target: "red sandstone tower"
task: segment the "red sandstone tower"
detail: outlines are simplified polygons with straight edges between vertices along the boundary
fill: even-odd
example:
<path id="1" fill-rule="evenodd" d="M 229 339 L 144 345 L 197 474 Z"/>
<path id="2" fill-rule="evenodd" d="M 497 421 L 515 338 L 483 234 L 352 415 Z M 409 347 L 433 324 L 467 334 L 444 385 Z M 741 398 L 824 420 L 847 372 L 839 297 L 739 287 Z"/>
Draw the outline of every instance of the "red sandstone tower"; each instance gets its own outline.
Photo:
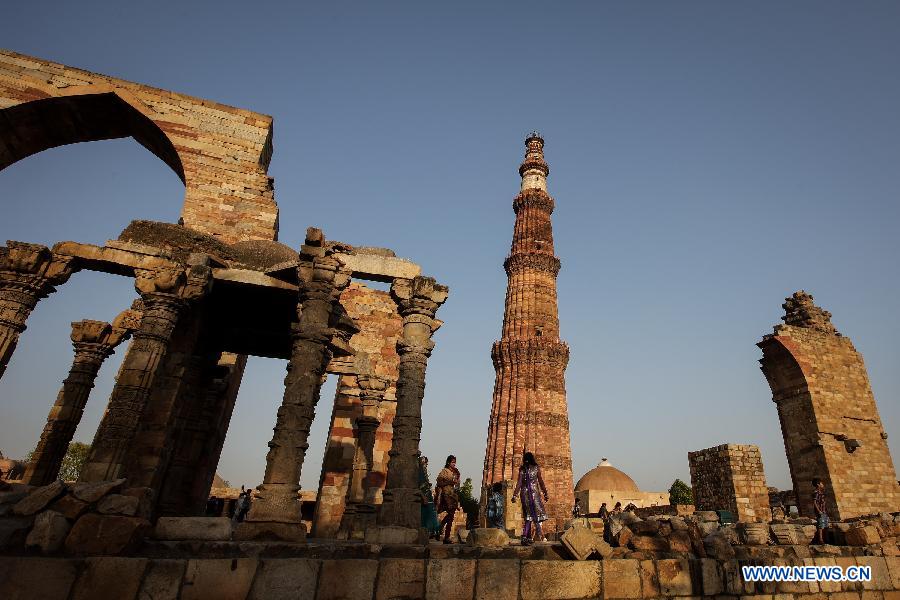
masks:
<path id="1" fill-rule="evenodd" d="M 554 253 L 551 218 L 555 203 L 546 190 L 546 178 L 550 170 L 543 157 L 544 140 L 535 132 L 525 140 L 527 151 L 518 172 L 522 178 L 521 190 L 512 203 L 516 218 L 510 255 L 503 262 L 508 278 L 502 339 L 493 344 L 492 357 L 496 373 L 483 476 L 483 486 L 502 480 L 514 480 L 524 451 L 533 451 L 541 467 L 550 498 L 547 508 L 550 519 L 544 530 L 552 531 L 560 527 L 569 518 L 574 500 L 570 438 L 564 377 L 569 355 L 568 345 L 560 340 L 556 280 L 561 263 Z"/>

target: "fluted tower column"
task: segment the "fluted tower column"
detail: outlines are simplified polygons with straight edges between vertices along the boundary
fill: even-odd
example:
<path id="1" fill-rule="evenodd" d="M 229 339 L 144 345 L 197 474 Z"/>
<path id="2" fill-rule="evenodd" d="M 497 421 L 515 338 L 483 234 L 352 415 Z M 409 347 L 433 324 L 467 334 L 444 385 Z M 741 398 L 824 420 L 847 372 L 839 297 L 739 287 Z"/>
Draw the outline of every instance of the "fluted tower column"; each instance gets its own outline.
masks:
<path id="1" fill-rule="evenodd" d="M 508 279 L 502 337 L 492 348 L 492 357 L 496 373 L 483 476 L 485 487 L 496 481 L 515 479 L 524 451 L 533 451 L 541 467 L 550 498 L 547 508 L 550 519 L 544 529 L 550 531 L 560 528 L 569 515 L 574 501 L 570 438 L 564 375 L 570 353 L 567 344 L 560 340 L 556 280 L 561 263 L 554 253 L 551 217 L 555 203 L 547 192 L 548 166 L 543 157 L 544 141 L 539 134 L 533 133 L 525 140 L 526 154 L 518 173 L 522 176 L 521 190 L 512 203 L 516 218 L 510 254 L 503 263 Z"/>

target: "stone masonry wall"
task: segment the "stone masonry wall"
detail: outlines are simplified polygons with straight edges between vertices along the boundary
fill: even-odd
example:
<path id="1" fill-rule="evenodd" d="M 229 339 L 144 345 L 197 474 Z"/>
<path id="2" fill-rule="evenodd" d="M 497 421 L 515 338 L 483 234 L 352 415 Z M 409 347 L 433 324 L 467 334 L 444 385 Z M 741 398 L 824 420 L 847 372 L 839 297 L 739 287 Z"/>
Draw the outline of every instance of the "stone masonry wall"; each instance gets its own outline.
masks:
<path id="1" fill-rule="evenodd" d="M 373 455 L 374 471 L 369 480 L 378 486 L 376 500 L 380 502 L 380 490 L 384 487 L 392 435 L 392 422 L 396 407 L 396 383 L 399 371 L 399 357 L 396 351 L 396 343 L 402 333 L 402 320 L 397 311 L 396 304 L 387 292 L 370 288 L 361 283 L 352 282 L 342 294 L 341 303 L 361 330 L 350 339 L 350 345 L 357 353 L 357 357 L 342 364 L 335 360 L 329 368 L 333 371 L 342 371 L 335 396 L 328 439 L 323 462 L 313 533 L 316 537 L 334 537 L 340 525 L 351 475 L 357 440 L 355 420 L 361 413 L 359 390 L 354 373 L 370 373 L 388 379 L 389 383 L 379 414 L 381 422 L 376 432 L 375 447 Z"/>
<path id="2" fill-rule="evenodd" d="M 219 237 L 227 243 L 252 239 L 277 239 L 278 213 L 272 184 L 267 171 L 272 152 L 272 118 L 258 113 L 78 69 L 5 50 L 0 50 L 0 170 L 20 159 L 48 148 L 71 143 L 131 136 L 168 164 L 185 183 L 185 196 L 181 215 L 187 227 Z"/>
<path id="3" fill-rule="evenodd" d="M 900 592 L 900 558 L 861 556 L 770 561 L 771 565 L 843 566 L 860 565 L 872 568 L 872 582 L 745 583 L 740 574 L 741 560 L 679 559 L 650 560 L 620 559 L 597 561 L 529 560 L 489 558 L 392 558 L 370 559 L 259 558 L 160 559 L 104 557 L 77 559 L 18 557 L 0 557 L 0 596 L 8 600 L 39 598 L 47 600 L 74 598 L 180 598 L 184 600 L 211 598 L 280 600 L 290 598 L 313 600 L 347 598 L 362 600 L 391 598 L 457 600 L 490 598 L 516 600 L 684 598 L 783 600 L 896 600 Z"/>
<path id="4" fill-rule="evenodd" d="M 707 449 L 688 453 L 692 487 L 697 510 L 730 510 L 740 522 L 768 521 L 770 515 L 768 494 L 760 452 L 757 446 L 747 445 L 726 444 Z"/>
<path id="5" fill-rule="evenodd" d="M 895 510 L 900 506 L 900 488 L 863 359 L 849 339 L 837 332 L 830 320 L 831 315 L 814 304 L 812 296 L 801 291 L 786 299 L 784 325 L 779 325 L 757 345 L 763 350 L 762 369 L 770 385 L 777 408 L 795 492 L 801 514 L 813 516 L 811 478 L 818 477 L 825 482 L 829 516 L 833 519 L 845 519 L 857 516 Z"/>

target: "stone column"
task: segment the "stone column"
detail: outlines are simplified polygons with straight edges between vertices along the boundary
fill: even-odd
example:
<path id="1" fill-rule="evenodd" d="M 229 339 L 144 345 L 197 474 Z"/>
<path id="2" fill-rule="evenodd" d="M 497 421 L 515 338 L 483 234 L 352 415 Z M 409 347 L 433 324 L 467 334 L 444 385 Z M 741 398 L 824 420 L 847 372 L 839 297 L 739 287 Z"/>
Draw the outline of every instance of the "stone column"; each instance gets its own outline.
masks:
<path id="1" fill-rule="evenodd" d="M 168 262 L 161 263 L 156 269 L 136 270 L 135 286 L 145 306 L 140 328 L 133 333 L 133 341 L 121 367 L 105 414 L 96 433 L 89 456 L 82 471 L 79 481 L 98 481 L 115 479 L 124 475 L 126 458 L 151 392 L 158 369 L 165 355 L 180 315 L 190 302 L 206 295 L 212 283 L 211 270 L 202 255 L 192 255 L 188 269 Z"/>
<path id="2" fill-rule="evenodd" d="M 396 279 L 390 289 L 403 319 L 403 335 L 397 346 L 400 357 L 396 415 L 393 421 L 393 434 L 385 488 L 378 520 L 379 526 L 396 526 L 418 530 L 420 526 L 421 493 L 418 489 L 418 466 L 421 429 L 421 406 L 424 394 L 427 361 L 434 346 L 431 336 L 442 323 L 433 317 L 448 295 L 448 288 L 427 277 L 417 277 L 413 279 Z"/>
<path id="3" fill-rule="evenodd" d="M 8 363 L 15 350 L 20 335 L 26 328 L 26 321 L 39 300 L 54 292 L 56 286 L 66 282 L 74 270 L 72 257 L 54 254 L 45 246 L 12 241 L 8 241 L 6 247 L 0 247 L 0 378 L 2 378 Z"/>
<path id="4" fill-rule="evenodd" d="M 376 431 L 381 423 L 380 414 L 380 405 L 387 390 L 388 379 L 372 375 L 359 375 L 358 380 L 360 389 L 361 413 L 356 419 L 357 442 L 346 503 L 338 535 L 338 539 L 361 539 L 367 527 L 375 524 L 376 515 L 374 502 L 377 487 L 370 479 L 374 464 L 374 452 Z"/>
<path id="5" fill-rule="evenodd" d="M 342 268 L 342 263 L 327 252 L 321 232 L 311 228 L 307 233 L 306 243 L 301 250 L 298 272 L 299 287 L 298 320 L 292 327 L 292 351 L 288 366 L 283 399 L 278 411 L 273 437 L 269 444 L 264 478 L 247 518 L 249 522 L 300 524 L 299 480 L 308 445 L 307 441 L 326 367 L 331 357 L 331 340 L 336 336 L 335 320 L 343 312 L 335 310 L 342 290 L 350 283 L 350 273 Z M 289 538 L 293 529 L 275 526 L 273 532 Z"/>
<path id="6" fill-rule="evenodd" d="M 36 486 L 46 485 L 56 480 L 65 454 L 78 426 L 97 374 L 104 360 L 112 354 L 119 343 L 125 340 L 140 323 L 141 313 L 136 310 L 127 310 L 120 314 L 112 324 L 98 321 L 84 320 L 72 323 L 71 338 L 75 352 L 73 364 L 54 405 L 50 412 L 39 442 L 24 476 L 24 483 Z"/>

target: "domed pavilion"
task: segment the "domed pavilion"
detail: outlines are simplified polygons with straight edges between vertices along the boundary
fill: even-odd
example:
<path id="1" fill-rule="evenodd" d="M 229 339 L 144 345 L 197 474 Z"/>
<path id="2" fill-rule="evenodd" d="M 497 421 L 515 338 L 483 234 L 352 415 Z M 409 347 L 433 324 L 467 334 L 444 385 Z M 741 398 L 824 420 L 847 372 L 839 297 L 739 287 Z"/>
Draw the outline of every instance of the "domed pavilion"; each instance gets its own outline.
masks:
<path id="1" fill-rule="evenodd" d="M 581 477 L 575 487 L 575 498 L 579 499 L 583 510 L 590 514 L 599 512 L 601 504 L 606 501 L 607 507 L 611 511 L 617 502 L 621 502 L 623 507 L 633 502 L 639 508 L 654 506 L 668 505 L 668 492 L 642 492 L 632 478 L 622 471 L 612 466 L 606 458 L 602 458 L 600 463 Z"/>

